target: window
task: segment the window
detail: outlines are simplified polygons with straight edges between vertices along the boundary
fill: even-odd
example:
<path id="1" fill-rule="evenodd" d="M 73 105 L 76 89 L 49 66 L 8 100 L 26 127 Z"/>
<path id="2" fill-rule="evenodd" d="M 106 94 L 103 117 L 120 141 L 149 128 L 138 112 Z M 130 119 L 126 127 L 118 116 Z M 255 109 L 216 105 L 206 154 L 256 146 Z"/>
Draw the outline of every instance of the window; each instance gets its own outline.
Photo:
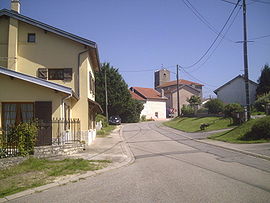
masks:
<path id="1" fill-rule="evenodd" d="M 72 68 L 66 68 L 62 69 L 48 69 L 48 79 L 51 80 L 72 80 Z"/>
<path id="2" fill-rule="evenodd" d="M 155 117 L 158 118 L 158 112 L 155 112 Z"/>
<path id="3" fill-rule="evenodd" d="M 89 85 L 90 93 L 95 94 L 95 81 L 90 71 L 89 74 Z"/>
<path id="4" fill-rule="evenodd" d="M 13 126 L 23 122 L 29 122 L 33 120 L 34 116 L 34 104 L 32 103 L 3 103 L 2 111 L 3 113 L 3 128 L 6 130 Z"/>
<path id="5" fill-rule="evenodd" d="M 35 43 L 36 41 L 36 37 L 35 33 L 28 33 L 28 35 L 27 42 L 31 43 Z"/>
<path id="6" fill-rule="evenodd" d="M 70 120 L 71 122 L 70 117 L 70 106 L 68 106 L 65 102 L 64 107 L 64 115 L 65 129 L 66 130 L 70 129 Z"/>

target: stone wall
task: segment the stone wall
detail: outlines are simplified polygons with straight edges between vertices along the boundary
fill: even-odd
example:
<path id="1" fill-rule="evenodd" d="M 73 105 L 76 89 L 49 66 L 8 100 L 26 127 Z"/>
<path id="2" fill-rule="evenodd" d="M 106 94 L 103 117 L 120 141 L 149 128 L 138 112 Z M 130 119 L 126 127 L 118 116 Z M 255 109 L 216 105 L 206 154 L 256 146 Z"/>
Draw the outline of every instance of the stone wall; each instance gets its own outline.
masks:
<path id="1" fill-rule="evenodd" d="M 79 143 L 77 144 L 73 144 L 57 145 L 45 146 L 35 147 L 35 149 L 34 156 L 38 158 L 44 158 L 58 156 L 64 155 L 68 155 L 80 152 L 84 150 L 85 148 L 84 144 Z"/>
<path id="2" fill-rule="evenodd" d="M 86 145 L 79 143 L 75 144 L 71 144 L 59 145 L 45 146 L 35 147 L 35 151 L 33 157 L 42 158 L 46 158 L 64 155 L 68 155 L 80 152 L 84 150 Z M 2 169 L 19 164 L 20 163 L 29 158 L 30 157 L 12 157 L 10 158 L 4 158 L 0 159 L 0 169 Z"/>
<path id="3" fill-rule="evenodd" d="M 10 158 L 4 158 L 0 159 L 0 169 L 4 169 L 9 167 L 12 166 L 16 165 L 22 162 L 28 158 L 29 157 L 12 157 Z"/>

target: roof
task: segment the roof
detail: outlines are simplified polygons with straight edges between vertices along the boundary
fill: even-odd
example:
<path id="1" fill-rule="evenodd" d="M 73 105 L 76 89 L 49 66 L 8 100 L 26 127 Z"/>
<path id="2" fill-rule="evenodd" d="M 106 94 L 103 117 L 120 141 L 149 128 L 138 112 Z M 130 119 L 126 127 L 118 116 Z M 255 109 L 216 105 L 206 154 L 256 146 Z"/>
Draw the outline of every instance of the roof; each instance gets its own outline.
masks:
<path id="1" fill-rule="evenodd" d="M 130 90 L 133 91 L 134 91 L 134 93 L 139 95 L 141 97 L 145 99 L 166 99 L 164 100 L 168 99 L 165 97 L 161 97 L 161 94 L 159 92 L 152 88 L 135 87 L 134 87 L 131 87 Z"/>
<path id="2" fill-rule="evenodd" d="M 194 82 L 182 79 L 178 80 L 180 85 L 193 85 L 204 86 L 204 85 Z M 160 87 L 166 87 L 170 86 L 177 85 L 177 80 L 172 81 L 166 82 L 161 85 L 157 86 Z"/>
<path id="3" fill-rule="evenodd" d="M 220 88 L 221 89 L 233 82 L 234 80 L 241 79 L 245 80 L 244 75 L 239 75 L 237 76 L 231 80 L 226 83 L 215 90 L 214 91 L 214 92 L 216 95 L 219 90 L 220 92 Z M 257 86 L 258 84 L 255 82 L 251 80 L 248 81 L 252 84 L 253 84 Z"/>
<path id="4" fill-rule="evenodd" d="M 144 101 L 147 100 L 134 92 L 130 90 L 129 91 L 133 99 L 140 100 L 140 101 Z"/>
<path id="5" fill-rule="evenodd" d="M 26 16 L 22 15 L 17 12 L 10 10 L 6 9 L 2 9 L 1 11 L 0 9 L 0 17 L 5 15 L 16 19 L 21 21 L 27 23 L 45 30 L 56 34 L 70 39 L 80 43 L 88 46 L 95 49 L 96 54 L 98 63 L 98 66 L 100 66 L 98 51 L 97 45 L 96 42 L 86 39 L 70 33 L 54 27 L 49 25 L 33 19 Z"/>
<path id="6" fill-rule="evenodd" d="M 44 80 L 36 77 L 31 76 L 18 72 L 11 70 L 6 68 L 0 67 L 0 74 L 1 74 L 15 78 L 28 82 L 44 87 L 48 88 L 61 92 L 74 96 L 74 98 L 78 99 L 78 96 L 76 95 L 75 94 L 71 88 L 61 85 Z"/>
<path id="7" fill-rule="evenodd" d="M 193 90 L 199 93 L 201 92 L 197 89 L 191 86 L 187 85 L 181 85 L 180 87 L 179 85 L 179 90 L 184 88 L 188 88 Z M 173 88 L 175 89 L 165 91 L 165 94 L 170 93 L 172 93 L 177 92 L 177 88 Z"/>

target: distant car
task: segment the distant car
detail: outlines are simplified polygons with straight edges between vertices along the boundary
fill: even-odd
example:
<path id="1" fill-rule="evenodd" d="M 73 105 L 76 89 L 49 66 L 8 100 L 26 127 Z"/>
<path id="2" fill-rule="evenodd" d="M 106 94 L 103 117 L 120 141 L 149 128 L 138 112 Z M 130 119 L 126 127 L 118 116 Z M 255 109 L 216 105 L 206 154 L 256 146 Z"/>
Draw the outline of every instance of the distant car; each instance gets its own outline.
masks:
<path id="1" fill-rule="evenodd" d="M 121 118 L 118 116 L 110 116 L 109 120 L 109 124 L 112 125 L 120 125 L 121 123 Z"/>

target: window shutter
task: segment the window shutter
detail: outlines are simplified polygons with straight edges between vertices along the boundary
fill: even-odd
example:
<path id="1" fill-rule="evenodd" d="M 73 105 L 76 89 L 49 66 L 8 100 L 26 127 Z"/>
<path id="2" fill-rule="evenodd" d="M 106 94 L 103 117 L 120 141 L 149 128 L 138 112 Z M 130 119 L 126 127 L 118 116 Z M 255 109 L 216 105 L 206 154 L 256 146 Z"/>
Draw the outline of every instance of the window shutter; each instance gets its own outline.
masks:
<path id="1" fill-rule="evenodd" d="M 72 80 L 72 68 L 64 68 L 64 80 Z"/>
<path id="2" fill-rule="evenodd" d="M 38 76 L 39 78 L 47 80 L 48 75 L 48 71 L 47 68 L 39 68 L 38 71 Z"/>

